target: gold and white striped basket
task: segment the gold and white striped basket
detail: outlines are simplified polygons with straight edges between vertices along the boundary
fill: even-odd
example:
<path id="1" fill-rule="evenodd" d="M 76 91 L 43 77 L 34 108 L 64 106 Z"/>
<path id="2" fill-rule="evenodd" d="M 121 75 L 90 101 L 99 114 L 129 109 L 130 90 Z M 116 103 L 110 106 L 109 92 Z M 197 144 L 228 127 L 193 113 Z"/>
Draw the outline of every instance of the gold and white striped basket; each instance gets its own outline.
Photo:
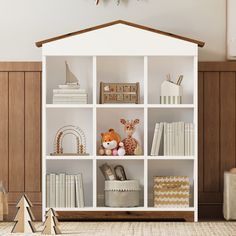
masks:
<path id="1" fill-rule="evenodd" d="M 177 208 L 185 207 L 189 207 L 190 191 L 190 186 L 189 177 L 187 176 L 155 176 L 154 179 L 154 207 L 160 207 L 164 208 L 179 207 Z"/>

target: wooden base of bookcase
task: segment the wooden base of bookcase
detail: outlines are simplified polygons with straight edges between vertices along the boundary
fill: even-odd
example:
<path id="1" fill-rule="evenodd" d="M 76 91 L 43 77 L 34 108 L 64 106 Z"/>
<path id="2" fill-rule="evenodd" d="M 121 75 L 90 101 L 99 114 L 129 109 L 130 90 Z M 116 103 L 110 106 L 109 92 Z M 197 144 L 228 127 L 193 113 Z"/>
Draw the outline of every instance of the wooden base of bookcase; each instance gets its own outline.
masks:
<path id="1" fill-rule="evenodd" d="M 108 220 L 114 221 L 133 220 L 154 221 L 160 220 L 169 221 L 175 220 L 179 221 L 194 222 L 194 212 L 185 211 L 181 212 L 167 211 L 168 212 L 163 211 L 159 212 L 147 211 L 96 211 L 72 211 L 74 212 L 68 211 L 58 211 L 58 219 L 61 220 L 73 220 L 94 221 L 99 221 L 97 220 L 104 221 L 110 221 Z"/>

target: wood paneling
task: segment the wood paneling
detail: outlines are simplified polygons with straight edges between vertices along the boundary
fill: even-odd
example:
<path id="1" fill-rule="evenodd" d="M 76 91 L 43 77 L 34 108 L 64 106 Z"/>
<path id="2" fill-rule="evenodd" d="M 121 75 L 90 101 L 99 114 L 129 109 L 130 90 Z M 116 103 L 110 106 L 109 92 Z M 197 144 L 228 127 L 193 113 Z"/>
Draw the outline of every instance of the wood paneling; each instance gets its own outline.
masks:
<path id="1" fill-rule="evenodd" d="M 41 192 L 41 139 L 41 103 L 41 63 L 37 62 L 0 62 L 0 126 L 0 180 L 4 180 L 4 185 L 8 191 L 9 211 L 8 220 L 12 220 L 16 212 L 16 204 L 22 194 L 26 193 L 29 197 L 34 205 L 33 212 L 37 220 L 41 220 L 41 203 L 42 199 Z"/>
<path id="2" fill-rule="evenodd" d="M 0 97 L 1 95 L 0 102 L 0 180 L 2 180 L 5 187 L 8 192 L 8 73 L 6 72 L 0 72 Z"/>
<path id="3" fill-rule="evenodd" d="M 203 117 L 204 113 L 204 84 L 203 73 L 201 72 L 199 72 L 198 79 L 198 115 L 199 119 L 198 130 L 198 153 L 198 177 L 199 175 L 198 184 L 198 191 L 203 191 L 204 185 L 204 181 L 202 172 L 204 168 L 203 154 L 204 146 L 204 135 L 203 131 L 204 127 Z"/>
<path id="4" fill-rule="evenodd" d="M 235 167 L 235 127 L 236 129 L 235 122 L 235 98 L 236 100 L 235 93 L 235 72 L 221 72 L 220 75 L 220 191 L 223 191 L 223 179 L 224 171 L 228 170 L 233 167 Z"/>
<path id="5" fill-rule="evenodd" d="M 40 80 L 41 77 L 40 72 L 26 72 L 25 75 L 25 191 L 40 191 L 41 189 L 40 183 L 41 183 L 41 145 L 40 116 L 41 116 L 40 109 L 41 105 L 40 100 L 41 87 Z"/>
<path id="6" fill-rule="evenodd" d="M 199 112 L 198 116 L 199 124 L 199 204 L 199 218 L 223 218 L 222 212 L 223 194 L 223 176 L 224 172 L 236 166 L 236 152 L 235 148 L 236 140 L 235 136 L 236 134 L 236 93 L 236 62 L 201 62 L 199 65 Z"/>
<path id="7" fill-rule="evenodd" d="M 219 127 L 220 123 L 219 118 L 219 103 L 220 99 L 219 86 L 219 72 L 205 72 L 204 75 L 204 110 L 204 138 L 203 136 L 204 144 L 204 166 L 203 164 L 204 172 L 204 191 L 210 192 L 213 191 L 219 191 L 219 182 L 220 178 L 219 167 L 220 160 L 219 145 L 220 145 L 219 140 Z"/>
<path id="8" fill-rule="evenodd" d="M 9 191 L 24 191 L 24 159 L 24 117 L 24 72 L 10 72 L 9 75 Z"/>

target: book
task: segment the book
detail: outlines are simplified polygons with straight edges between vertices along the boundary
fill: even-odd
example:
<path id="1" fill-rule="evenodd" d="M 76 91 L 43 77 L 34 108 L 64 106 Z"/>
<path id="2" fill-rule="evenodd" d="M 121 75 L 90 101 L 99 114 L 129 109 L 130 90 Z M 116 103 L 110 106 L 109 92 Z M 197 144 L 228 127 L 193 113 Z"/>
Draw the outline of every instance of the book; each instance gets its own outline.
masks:
<path id="1" fill-rule="evenodd" d="M 78 180 L 79 184 L 79 193 L 80 203 L 80 207 L 84 207 L 85 203 L 84 202 L 84 193 L 83 182 L 83 178 L 81 173 L 79 173 L 78 176 L 79 182 Z"/>
<path id="2" fill-rule="evenodd" d="M 59 176 L 60 196 L 60 202 L 59 207 L 66 207 L 65 202 L 65 175 L 64 173 L 60 173 Z"/>
<path id="3" fill-rule="evenodd" d="M 54 94 L 53 97 L 56 98 L 86 98 L 88 95 L 86 93 L 82 94 L 83 93 L 73 94 L 68 94 L 64 93 L 62 94 Z"/>
<path id="4" fill-rule="evenodd" d="M 55 179 L 56 175 L 53 173 L 51 173 L 50 176 L 50 192 L 49 190 L 50 194 L 49 192 L 50 196 L 50 201 L 49 199 L 50 204 L 49 207 L 55 207 L 55 203 L 56 203 L 55 199 L 56 191 L 56 185 L 55 181 L 56 183 L 56 177 Z"/>
<path id="5" fill-rule="evenodd" d="M 191 122 L 189 130 L 190 144 L 190 154 L 189 155 L 193 156 L 194 154 L 194 126 Z"/>
<path id="6" fill-rule="evenodd" d="M 157 139 L 159 127 L 159 123 L 156 123 L 155 126 L 153 137 L 152 145 L 151 150 L 151 154 L 152 156 L 157 155 L 156 152 Z"/>
<path id="7" fill-rule="evenodd" d="M 155 155 L 157 155 L 158 157 L 160 148 L 162 138 L 163 134 L 162 136 L 163 132 L 163 128 L 164 124 L 162 121 L 159 125 L 159 131 L 158 131 L 156 144 L 155 151 Z"/>
<path id="8" fill-rule="evenodd" d="M 86 94 L 86 90 L 84 89 L 76 89 L 72 88 L 74 89 L 53 89 L 53 93 L 54 95 L 59 94 Z"/>
<path id="9" fill-rule="evenodd" d="M 55 182 L 56 188 L 55 186 L 55 191 L 56 197 L 55 195 L 56 202 L 55 203 L 55 207 L 60 207 L 60 196 L 59 192 L 60 194 L 59 181 L 59 175 L 55 175 L 55 180 L 56 178 Z"/>
<path id="10" fill-rule="evenodd" d="M 63 85 L 59 85 L 57 86 L 61 89 L 80 89 L 80 85 L 76 84 L 64 84 Z"/>
<path id="11" fill-rule="evenodd" d="M 46 176 L 46 206 L 49 207 L 50 207 L 50 176 L 48 173 Z"/>
<path id="12" fill-rule="evenodd" d="M 75 207 L 75 180 L 74 175 L 70 175 L 70 186 L 71 184 L 70 189 L 71 192 L 70 193 L 70 198 L 71 200 L 70 205 L 71 207 Z"/>
<path id="13" fill-rule="evenodd" d="M 167 123 L 164 123 L 164 155 L 168 155 L 167 152 Z"/>

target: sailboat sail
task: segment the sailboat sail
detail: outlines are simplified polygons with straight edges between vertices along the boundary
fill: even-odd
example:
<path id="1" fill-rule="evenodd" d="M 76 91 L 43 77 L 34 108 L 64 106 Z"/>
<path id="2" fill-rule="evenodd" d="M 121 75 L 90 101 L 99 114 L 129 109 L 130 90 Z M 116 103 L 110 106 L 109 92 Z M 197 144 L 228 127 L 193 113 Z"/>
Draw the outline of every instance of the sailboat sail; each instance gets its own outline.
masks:
<path id="1" fill-rule="evenodd" d="M 77 78 L 71 71 L 69 67 L 67 62 L 65 62 L 66 66 L 66 84 L 69 85 L 79 85 L 78 79 Z"/>

